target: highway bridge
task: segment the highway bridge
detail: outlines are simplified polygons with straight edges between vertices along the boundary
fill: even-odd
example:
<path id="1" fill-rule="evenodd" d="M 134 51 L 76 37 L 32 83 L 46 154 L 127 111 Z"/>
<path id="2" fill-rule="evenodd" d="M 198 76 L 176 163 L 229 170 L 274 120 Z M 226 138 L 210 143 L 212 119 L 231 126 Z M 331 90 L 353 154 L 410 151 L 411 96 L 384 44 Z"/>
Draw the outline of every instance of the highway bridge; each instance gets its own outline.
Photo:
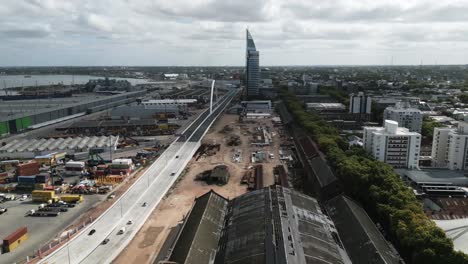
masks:
<path id="1" fill-rule="evenodd" d="M 214 105 L 211 114 L 209 109 L 201 114 L 164 152 L 145 172 L 114 204 L 90 225 L 74 236 L 71 240 L 43 259 L 39 263 L 55 264 L 70 263 L 109 263 L 125 248 L 141 227 L 154 209 L 172 186 L 191 159 L 200 145 L 200 141 L 207 132 L 209 128 L 231 101 L 237 92 L 236 90 L 231 90 Z M 125 227 L 125 233 L 118 234 L 121 227 Z M 101 244 L 105 239 L 109 239 L 108 244 Z M 93 228 L 95 231 L 93 235 L 88 234 Z M 126 224 L 132 219 L 133 224 Z"/>

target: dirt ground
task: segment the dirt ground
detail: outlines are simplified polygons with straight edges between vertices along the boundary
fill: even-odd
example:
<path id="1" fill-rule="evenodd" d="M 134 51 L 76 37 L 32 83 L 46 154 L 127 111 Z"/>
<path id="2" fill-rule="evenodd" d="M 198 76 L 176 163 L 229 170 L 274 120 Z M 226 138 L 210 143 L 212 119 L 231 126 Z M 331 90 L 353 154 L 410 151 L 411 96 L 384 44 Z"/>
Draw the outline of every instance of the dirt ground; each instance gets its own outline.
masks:
<path id="1" fill-rule="evenodd" d="M 250 142 L 251 136 L 250 132 L 261 123 L 274 128 L 270 119 L 257 120 L 246 123 L 239 123 L 237 115 L 223 114 L 204 138 L 202 142 L 221 144 L 220 151 L 212 156 L 204 156 L 197 161 L 193 160 L 189 163 L 187 173 L 175 185 L 159 205 L 152 213 L 149 218 L 134 238 L 126 248 L 112 263 L 116 264 L 139 263 L 151 263 L 158 254 L 172 227 L 176 226 L 189 211 L 193 204 L 195 198 L 200 196 L 212 189 L 227 198 L 231 199 L 247 192 L 247 186 L 240 184 L 242 176 L 251 164 L 250 158 L 252 150 L 265 150 L 275 154 L 275 158 L 264 163 L 264 186 L 274 184 L 273 167 L 281 163 L 278 161 L 279 137 L 276 130 L 273 137 L 274 145 L 258 148 L 251 146 Z M 229 183 L 223 186 L 211 185 L 194 180 L 195 176 L 204 171 L 211 169 L 220 164 L 228 166 L 230 174 Z M 225 142 L 227 135 L 232 133 L 241 136 L 241 146 L 228 147 Z M 232 159 L 235 149 L 242 149 L 242 161 L 238 163 Z M 220 132 L 226 125 L 230 125 L 234 130 L 226 134 Z"/>

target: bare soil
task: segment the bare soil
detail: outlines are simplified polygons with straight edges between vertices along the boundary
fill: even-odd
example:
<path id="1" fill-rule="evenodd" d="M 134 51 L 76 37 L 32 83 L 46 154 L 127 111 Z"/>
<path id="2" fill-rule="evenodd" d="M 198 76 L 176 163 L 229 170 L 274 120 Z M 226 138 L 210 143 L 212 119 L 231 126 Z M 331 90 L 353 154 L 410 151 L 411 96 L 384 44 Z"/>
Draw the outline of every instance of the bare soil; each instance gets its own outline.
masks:
<path id="1" fill-rule="evenodd" d="M 251 163 L 251 150 L 262 150 L 269 151 L 275 154 L 275 159 L 271 159 L 264 163 L 264 186 L 274 184 L 273 167 L 279 164 L 279 136 L 275 131 L 274 142 L 271 146 L 259 148 L 253 148 L 250 143 L 252 130 L 262 124 L 273 127 L 270 119 L 257 120 L 246 123 L 239 123 L 237 115 L 223 114 L 210 130 L 202 142 L 221 144 L 220 151 L 214 155 L 201 157 L 197 162 L 193 158 L 187 168 L 187 173 L 180 179 L 156 208 L 131 242 L 112 263 L 116 264 L 139 263 L 151 263 L 158 254 L 171 229 L 179 223 L 190 210 L 196 197 L 200 196 L 212 189 L 224 197 L 231 199 L 247 192 L 247 186 L 240 183 L 243 175 Z M 229 182 L 225 186 L 207 185 L 206 183 L 194 180 L 199 173 L 209 170 L 220 164 L 228 166 L 230 174 Z M 241 146 L 231 147 L 226 145 L 226 139 L 229 134 L 238 134 L 241 139 Z M 235 149 L 242 149 L 242 161 L 238 163 L 232 160 Z M 226 124 L 233 127 L 233 131 L 226 133 L 220 132 Z"/>

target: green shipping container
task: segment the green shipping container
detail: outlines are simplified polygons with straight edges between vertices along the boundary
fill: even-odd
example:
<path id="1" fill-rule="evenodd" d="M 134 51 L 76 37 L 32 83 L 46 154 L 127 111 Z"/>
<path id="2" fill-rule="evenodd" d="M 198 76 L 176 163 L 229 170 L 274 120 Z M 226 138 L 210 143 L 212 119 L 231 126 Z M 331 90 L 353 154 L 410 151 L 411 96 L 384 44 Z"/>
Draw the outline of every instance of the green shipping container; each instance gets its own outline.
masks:
<path id="1" fill-rule="evenodd" d="M 16 126 L 18 131 L 21 131 L 27 128 L 32 125 L 32 121 L 30 117 L 22 117 L 24 118 L 16 119 Z"/>
<path id="2" fill-rule="evenodd" d="M 9 129 L 8 122 L 0 122 L 0 136 L 7 134 L 9 134 Z"/>

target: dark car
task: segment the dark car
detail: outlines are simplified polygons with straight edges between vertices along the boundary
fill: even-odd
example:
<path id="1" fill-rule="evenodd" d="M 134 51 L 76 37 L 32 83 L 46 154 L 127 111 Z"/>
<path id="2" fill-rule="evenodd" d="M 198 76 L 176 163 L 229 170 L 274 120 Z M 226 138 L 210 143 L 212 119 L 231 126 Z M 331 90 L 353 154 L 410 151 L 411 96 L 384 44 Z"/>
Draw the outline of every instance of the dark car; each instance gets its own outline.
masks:
<path id="1" fill-rule="evenodd" d="M 142 207 L 146 207 L 147 203 L 145 201 L 142 205 Z"/>
<path id="2" fill-rule="evenodd" d="M 93 235 L 96 231 L 97 230 L 93 229 L 89 231 L 91 232 L 88 233 L 89 236 Z"/>
<path id="3" fill-rule="evenodd" d="M 175 174 L 175 172 L 173 172 L 169 175 L 172 176 L 176 175 Z"/>
<path id="4" fill-rule="evenodd" d="M 178 154 L 175 158 L 177 158 L 175 159 L 179 158 L 179 156 Z"/>
<path id="5" fill-rule="evenodd" d="M 108 243 L 109 242 L 109 238 L 107 238 L 103 240 L 102 243 L 104 245 Z"/>

